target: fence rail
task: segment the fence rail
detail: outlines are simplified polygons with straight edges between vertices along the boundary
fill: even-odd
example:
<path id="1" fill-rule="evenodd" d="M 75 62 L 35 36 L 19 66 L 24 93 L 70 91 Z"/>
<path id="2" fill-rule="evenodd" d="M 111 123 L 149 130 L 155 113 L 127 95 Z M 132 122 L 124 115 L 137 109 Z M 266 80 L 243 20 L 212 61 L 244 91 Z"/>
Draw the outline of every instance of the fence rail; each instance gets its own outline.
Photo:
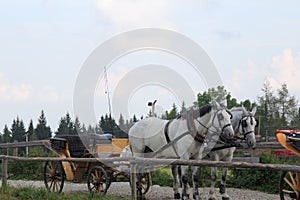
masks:
<path id="1" fill-rule="evenodd" d="M 227 162 L 217 161 L 195 160 L 186 160 L 188 161 L 177 159 L 165 159 L 143 158 L 132 157 L 128 158 L 119 158 L 121 157 L 113 158 L 65 158 L 41 157 L 29 158 L 10 156 L 0 155 L 0 159 L 2 160 L 2 186 L 7 185 L 7 169 L 8 161 L 31 161 L 40 162 L 51 161 L 84 162 L 100 162 L 110 164 L 113 166 L 117 166 L 118 160 L 121 165 L 120 161 L 124 161 L 128 161 L 131 171 L 131 176 L 132 182 L 136 182 L 136 172 L 138 172 L 139 167 L 142 166 L 151 167 L 167 165 L 180 165 L 199 166 L 220 167 L 239 168 L 243 168 L 265 170 L 270 170 L 289 171 L 300 172 L 300 165 L 275 164 L 250 163 L 246 162 Z M 132 190 L 132 199 L 136 199 L 136 184 L 131 184 Z M 122 162 L 122 166 L 124 163 Z"/>
<path id="2" fill-rule="evenodd" d="M 250 160 L 241 160 L 230 162 L 215 161 L 199 160 L 190 160 L 186 161 L 177 159 L 165 159 L 137 158 L 133 157 L 129 158 L 122 158 L 118 157 L 110 158 L 69 158 L 47 157 L 37 157 L 33 158 L 12 156 L 4 155 L 0 155 L 0 160 L 2 160 L 2 186 L 7 185 L 7 167 L 10 161 L 22 161 L 26 162 L 28 161 L 39 162 L 54 161 L 77 162 L 101 162 L 106 164 L 112 167 L 117 167 L 119 163 L 125 164 L 121 161 L 127 161 L 130 168 L 130 175 L 132 182 L 136 182 L 136 174 L 142 166 L 148 168 L 153 168 L 156 166 L 164 166 L 172 164 L 175 165 L 180 165 L 218 167 L 238 168 L 268 170 L 291 171 L 300 172 L 300 166 L 296 165 L 268 164 L 259 163 L 259 156 L 258 161 L 254 162 L 252 158 L 257 158 L 252 156 Z M 36 140 L 38 141 L 8 143 L 0 144 L 0 148 L 5 149 L 26 147 L 43 146 L 46 140 Z M 285 149 L 277 142 L 259 142 L 256 146 L 256 151 L 262 150 L 261 151 L 277 149 Z M 136 192 L 136 184 L 131 184 L 131 189 L 132 199 L 137 199 Z M 237 151 L 249 151 L 249 149 L 245 148 L 238 148 Z M 255 155 L 255 151 L 251 152 Z"/>

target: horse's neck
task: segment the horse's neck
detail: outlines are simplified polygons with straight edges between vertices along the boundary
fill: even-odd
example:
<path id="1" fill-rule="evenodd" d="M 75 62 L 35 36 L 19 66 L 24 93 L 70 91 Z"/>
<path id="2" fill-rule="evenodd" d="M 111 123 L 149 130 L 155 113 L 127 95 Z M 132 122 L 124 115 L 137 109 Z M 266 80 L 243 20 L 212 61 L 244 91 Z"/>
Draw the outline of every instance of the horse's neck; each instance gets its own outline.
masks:
<path id="1" fill-rule="evenodd" d="M 187 124 L 185 119 L 179 118 L 180 119 L 176 119 L 172 120 L 172 121 L 169 125 L 169 131 L 168 131 L 172 138 L 173 137 L 178 136 L 178 134 L 182 134 L 186 132 L 187 130 L 188 132 Z"/>
<path id="2" fill-rule="evenodd" d="M 194 120 L 195 126 L 199 133 L 200 132 L 201 134 L 205 134 L 207 132 L 208 128 L 212 126 L 213 111 L 211 111 L 211 112 L 207 114 L 202 116 L 196 120 Z"/>
<path id="3" fill-rule="evenodd" d="M 242 118 L 244 114 L 244 112 L 242 111 L 236 110 L 231 112 L 233 116 L 232 120 L 231 118 L 231 123 L 235 132 L 237 133 L 239 131 L 238 128 L 239 130 L 239 125 L 240 121 Z"/>

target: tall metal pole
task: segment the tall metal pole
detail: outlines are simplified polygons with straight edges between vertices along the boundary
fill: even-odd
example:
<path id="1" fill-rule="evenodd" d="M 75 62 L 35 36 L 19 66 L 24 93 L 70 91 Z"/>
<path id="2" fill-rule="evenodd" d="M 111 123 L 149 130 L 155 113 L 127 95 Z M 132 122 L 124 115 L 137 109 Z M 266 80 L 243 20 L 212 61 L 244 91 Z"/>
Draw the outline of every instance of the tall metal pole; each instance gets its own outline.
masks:
<path id="1" fill-rule="evenodd" d="M 107 96 L 108 105 L 109 109 L 109 114 L 111 117 L 111 106 L 110 97 L 108 83 L 107 70 L 105 65 L 104 70 L 105 85 L 105 93 Z"/>

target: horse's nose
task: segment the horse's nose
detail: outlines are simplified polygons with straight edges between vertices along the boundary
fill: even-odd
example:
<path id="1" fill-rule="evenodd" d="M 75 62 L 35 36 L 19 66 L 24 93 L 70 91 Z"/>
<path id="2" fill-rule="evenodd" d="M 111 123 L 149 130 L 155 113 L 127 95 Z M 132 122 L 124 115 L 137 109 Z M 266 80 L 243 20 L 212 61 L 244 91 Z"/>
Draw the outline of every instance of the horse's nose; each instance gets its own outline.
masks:
<path id="1" fill-rule="evenodd" d="M 253 148 L 254 150 L 255 146 L 255 142 L 251 141 L 248 142 L 248 147 L 251 148 Z"/>

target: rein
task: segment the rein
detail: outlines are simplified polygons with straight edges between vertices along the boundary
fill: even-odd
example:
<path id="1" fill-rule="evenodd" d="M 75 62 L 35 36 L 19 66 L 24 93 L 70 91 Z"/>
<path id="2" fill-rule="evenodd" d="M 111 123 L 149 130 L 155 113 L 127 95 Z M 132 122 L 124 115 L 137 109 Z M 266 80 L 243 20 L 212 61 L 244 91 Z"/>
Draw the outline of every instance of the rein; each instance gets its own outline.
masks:
<path id="1" fill-rule="evenodd" d="M 194 120 L 196 120 L 200 125 L 206 129 L 206 133 L 209 128 L 205 124 L 201 123 L 198 119 L 191 115 L 189 118 L 189 114 L 187 114 L 186 118 L 187 126 L 189 131 L 195 133 L 194 140 L 200 143 L 203 143 L 205 138 L 205 136 L 203 134 L 199 133 L 195 126 Z M 221 136 L 224 131 L 224 129 L 232 125 L 229 123 L 225 125 L 222 128 L 220 136 L 221 138 Z M 220 109 L 216 111 L 212 119 L 212 126 L 214 121 L 217 114 L 221 109 Z M 210 130 L 212 133 L 219 134 L 217 131 Z M 231 113 L 230 114 L 232 117 Z"/>

